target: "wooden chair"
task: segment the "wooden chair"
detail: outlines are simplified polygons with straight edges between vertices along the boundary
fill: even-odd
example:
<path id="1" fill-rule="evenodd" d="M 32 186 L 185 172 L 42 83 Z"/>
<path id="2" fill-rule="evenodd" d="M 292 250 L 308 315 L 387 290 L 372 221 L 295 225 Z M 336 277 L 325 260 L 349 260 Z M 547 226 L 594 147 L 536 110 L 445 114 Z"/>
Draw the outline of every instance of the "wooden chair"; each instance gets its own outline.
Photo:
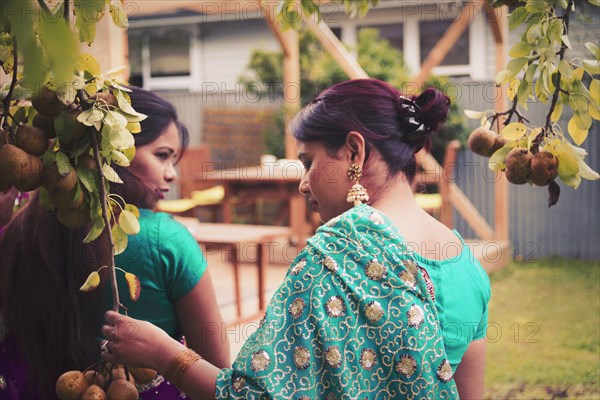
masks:
<path id="1" fill-rule="evenodd" d="M 415 193 L 415 199 L 421 208 L 432 214 L 448 227 L 453 227 L 453 218 L 452 207 L 450 199 L 450 184 L 454 178 L 457 154 L 461 146 L 460 141 L 454 140 L 448 143 L 445 150 L 443 165 L 435 167 L 427 159 L 430 155 L 422 153 L 417 153 L 417 163 L 419 167 L 419 171 L 415 176 L 414 187 L 428 185 L 436 185 L 438 188 L 438 193 Z"/>
<path id="2" fill-rule="evenodd" d="M 157 210 L 183 216 L 193 216 L 196 210 L 200 207 L 210 207 L 213 214 L 213 221 L 221 205 L 224 198 L 224 188 L 220 185 L 214 186 L 204 181 L 203 175 L 215 169 L 208 144 L 203 144 L 195 147 L 189 147 L 178 165 L 179 171 L 180 199 L 158 201 Z"/>

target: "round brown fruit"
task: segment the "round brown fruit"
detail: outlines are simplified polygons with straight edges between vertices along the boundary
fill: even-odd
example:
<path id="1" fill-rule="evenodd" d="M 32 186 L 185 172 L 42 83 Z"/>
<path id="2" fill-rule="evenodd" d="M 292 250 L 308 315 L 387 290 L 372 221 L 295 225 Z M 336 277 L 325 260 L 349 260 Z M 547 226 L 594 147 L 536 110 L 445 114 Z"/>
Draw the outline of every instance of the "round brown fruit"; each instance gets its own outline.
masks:
<path id="1" fill-rule="evenodd" d="M 500 135 L 496 135 L 496 136 L 493 147 L 492 146 L 491 154 L 495 153 L 496 151 L 505 146 L 508 141 L 502 136 Z"/>
<path id="2" fill-rule="evenodd" d="M 38 112 L 33 118 L 32 125 L 37 128 L 42 130 L 46 135 L 48 139 L 56 138 L 56 132 L 54 126 L 54 117 L 47 116 Z"/>
<path id="3" fill-rule="evenodd" d="M 507 155 L 505 159 L 506 169 L 505 174 L 508 181 L 514 184 L 524 184 L 530 181 L 531 177 L 531 166 L 532 154 L 525 148 L 513 148 Z"/>
<path id="4" fill-rule="evenodd" d="M 100 387 L 100 388 L 104 388 L 106 383 L 106 381 L 104 375 L 96 371 L 92 370 L 89 370 L 84 373 L 86 379 L 89 386 L 96 385 Z"/>
<path id="5" fill-rule="evenodd" d="M 21 171 L 21 175 L 19 180 L 15 181 L 14 185 L 19 191 L 23 192 L 27 192 L 32 191 L 38 188 L 42 184 L 43 163 L 39 157 L 32 155 L 28 155 L 28 164 L 26 168 Z"/>
<path id="6" fill-rule="evenodd" d="M 82 190 L 77 191 L 77 188 L 75 188 L 70 192 L 61 193 L 63 192 L 50 192 L 50 195 L 53 201 L 54 206 L 58 209 L 73 210 L 79 208 L 85 202 L 85 196 Z M 76 191 L 78 194 L 76 198 Z"/>
<path id="7" fill-rule="evenodd" d="M 122 379 L 112 380 L 106 392 L 109 399 L 130 400 L 138 400 L 139 396 L 138 390 L 134 384 L 126 380 Z"/>
<path id="8" fill-rule="evenodd" d="M 77 120 L 78 116 L 81 114 L 81 110 L 69 109 L 62 112 L 57 118 L 58 122 L 56 126 L 57 128 L 57 135 L 60 141 L 61 145 L 68 149 L 78 143 L 81 138 L 85 135 L 88 127 Z"/>
<path id="9" fill-rule="evenodd" d="M 0 186 L 9 185 L 13 185 L 17 183 L 24 183 L 23 175 L 27 176 L 31 172 L 31 164 L 30 155 L 21 149 L 11 144 L 6 144 L 0 147 Z"/>
<path id="10" fill-rule="evenodd" d="M 539 186 L 545 186 L 555 179 L 558 173 L 558 166 L 559 162 L 558 158 L 549 152 L 543 151 L 534 155 L 531 161 L 531 171 L 532 173 L 531 182 Z"/>
<path id="11" fill-rule="evenodd" d="M 487 129 L 483 127 L 480 127 L 471 132 L 468 138 L 467 145 L 470 150 L 476 154 L 486 157 L 490 157 L 493 153 L 493 149 L 496 138 L 498 136 L 494 131 Z"/>
<path id="12" fill-rule="evenodd" d="M 84 204 L 78 208 L 73 210 L 65 209 L 57 209 L 56 213 L 59 221 L 60 222 L 67 227 L 72 229 L 81 228 L 87 225 L 91 221 L 90 214 L 90 209 L 88 205 Z"/>
<path id="13" fill-rule="evenodd" d="M 99 386 L 95 384 L 93 384 L 87 388 L 80 397 L 79 400 L 105 400 L 107 399 L 107 395 L 105 391 Z"/>
<path id="14" fill-rule="evenodd" d="M 79 167 L 88 169 L 93 170 L 97 170 L 97 168 L 95 160 L 93 156 L 89 154 L 83 154 L 77 158 L 77 166 Z"/>
<path id="15" fill-rule="evenodd" d="M 118 107 L 118 103 L 117 99 L 114 95 L 109 92 L 104 91 L 106 92 L 101 92 L 96 94 L 96 95 L 90 97 L 90 100 L 95 101 L 101 102 L 109 106 Z"/>
<path id="16" fill-rule="evenodd" d="M 152 369 L 144 368 L 130 367 L 128 369 L 131 374 L 134 378 L 136 383 L 142 384 L 146 384 L 151 382 L 155 379 L 157 375 L 157 371 Z"/>
<path id="17" fill-rule="evenodd" d="M 112 371 L 112 375 L 113 379 L 121 379 L 130 381 L 131 383 L 135 383 L 135 379 L 131 373 L 127 374 L 125 369 L 126 368 L 120 365 L 121 366 L 115 367 Z"/>
<path id="18" fill-rule="evenodd" d="M 46 86 L 43 86 L 37 94 L 33 96 L 31 101 L 33 106 L 38 112 L 47 116 L 54 117 L 61 113 L 67 106 L 59 100 L 55 92 L 50 89 Z"/>
<path id="19" fill-rule="evenodd" d="M 45 153 L 49 146 L 48 137 L 42 130 L 31 125 L 21 125 L 16 129 L 15 138 L 15 145 L 30 154 L 36 156 L 40 156 Z"/>
<path id="20" fill-rule="evenodd" d="M 78 400 L 79 398 L 88 387 L 84 374 L 80 371 L 72 370 L 74 371 L 68 371 L 62 374 L 57 380 L 55 390 L 59 399 L 64 400 Z"/>
<path id="21" fill-rule="evenodd" d="M 77 182 L 77 175 L 75 169 L 71 168 L 69 172 L 64 176 L 60 175 L 58 171 L 58 167 L 56 163 L 54 163 L 44 167 L 43 171 L 43 175 L 42 184 L 48 189 L 52 192 L 57 192 L 66 193 L 71 192 L 74 188 Z"/>

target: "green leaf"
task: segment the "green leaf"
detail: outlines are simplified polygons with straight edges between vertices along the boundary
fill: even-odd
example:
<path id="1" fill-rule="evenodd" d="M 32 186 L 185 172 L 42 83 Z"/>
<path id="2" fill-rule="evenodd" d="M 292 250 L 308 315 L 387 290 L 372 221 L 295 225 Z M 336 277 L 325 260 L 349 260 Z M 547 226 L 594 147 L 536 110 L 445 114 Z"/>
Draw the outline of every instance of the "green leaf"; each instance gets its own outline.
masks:
<path id="1" fill-rule="evenodd" d="M 515 122 L 508 125 L 501 130 L 500 134 L 508 140 L 516 140 L 521 138 L 527 132 L 528 128 L 523 124 L 518 122 Z"/>
<path id="2" fill-rule="evenodd" d="M 39 19 L 38 34 L 39 39 L 43 47 L 55 80 L 59 87 L 64 85 L 72 75 L 77 61 L 78 51 L 78 45 L 75 39 L 68 22 L 61 18 L 43 16 Z"/>
<path id="3" fill-rule="evenodd" d="M 525 80 L 530 84 L 532 84 L 534 80 L 535 74 L 537 70 L 538 66 L 538 64 L 530 64 L 526 70 L 525 75 Z"/>
<path id="4" fill-rule="evenodd" d="M 111 130 L 116 129 L 122 129 L 126 128 L 128 121 L 124 115 L 118 112 L 112 111 L 107 111 L 104 119 L 104 123 L 109 126 Z"/>
<path id="5" fill-rule="evenodd" d="M 543 36 L 542 28 L 542 24 L 537 23 L 535 24 L 534 24 L 527 30 L 526 35 L 527 42 L 533 45 Z"/>
<path id="6" fill-rule="evenodd" d="M 509 145 L 506 145 L 494 152 L 489 161 L 488 164 L 489 169 L 495 172 L 498 172 L 506 168 L 505 161 L 506 155 L 511 151 L 513 147 Z"/>
<path id="7" fill-rule="evenodd" d="M 116 172 L 111 166 L 107 164 L 103 164 L 102 169 L 104 177 L 108 180 L 115 183 L 123 183 L 123 182 Z"/>
<path id="8" fill-rule="evenodd" d="M 519 41 L 512 47 L 509 53 L 510 57 L 517 58 L 524 57 L 529 55 L 533 47 L 528 43 L 523 41 Z"/>
<path id="9" fill-rule="evenodd" d="M 595 75 L 600 74 L 600 61 L 594 60 L 590 60 L 584 59 L 586 60 L 582 60 L 583 68 L 591 75 Z"/>
<path id="10" fill-rule="evenodd" d="M 543 0 L 527 0 L 525 8 L 527 11 L 531 13 L 540 11 L 544 11 L 545 7 L 545 1 Z"/>
<path id="11" fill-rule="evenodd" d="M 96 217 L 93 221 L 92 225 L 89 232 L 83 240 L 83 243 L 90 243 L 98 238 L 103 231 L 105 226 L 105 225 L 104 221 L 102 217 Z"/>
<path id="12" fill-rule="evenodd" d="M 70 163 L 69 158 L 67 155 L 60 151 L 56 153 L 56 161 L 58 172 L 61 176 L 65 176 L 71 171 L 72 167 Z"/>
<path id="13" fill-rule="evenodd" d="M 589 3 L 595 6 L 599 6 L 600 8 L 600 0 L 588 0 Z"/>
<path id="14" fill-rule="evenodd" d="M 508 64 L 506 69 L 507 71 L 507 79 L 511 79 L 517 75 L 524 68 L 528 61 L 528 58 L 524 57 L 519 57 L 521 58 L 516 58 L 511 60 Z"/>
<path id="15" fill-rule="evenodd" d="M 125 128 L 121 129 L 111 129 L 109 133 L 109 141 L 112 147 L 120 150 L 129 148 L 135 145 L 135 140 L 133 135 L 130 131 Z"/>
<path id="16" fill-rule="evenodd" d="M 587 42 L 586 41 L 585 46 L 593 55 L 597 60 L 600 60 L 600 49 L 595 43 L 591 42 Z"/>
<path id="17" fill-rule="evenodd" d="M 126 155 L 119 151 L 115 150 L 113 150 L 111 154 L 112 154 L 112 161 L 116 164 L 120 166 L 126 167 L 130 165 L 130 161 L 127 157 Z"/>
<path id="18" fill-rule="evenodd" d="M 548 31 L 548 38 L 553 42 L 560 42 L 563 35 L 563 28 L 564 26 L 562 21 L 558 19 L 552 19 L 549 24 Z"/>
<path id="19" fill-rule="evenodd" d="M 521 105 L 525 105 L 532 91 L 532 85 L 528 82 L 524 80 L 520 83 L 517 93 L 518 99 L 518 103 Z"/>
<path id="20" fill-rule="evenodd" d="M 570 63 L 564 59 L 559 62 L 558 68 L 561 75 L 565 77 L 565 78 L 569 78 L 572 74 L 573 72 L 573 68 L 572 68 Z"/>
<path id="21" fill-rule="evenodd" d="M 88 192 L 93 192 L 97 191 L 95 176 L 92 170 L 85 168 L 77 168 L 76 170 L 79 181 L 81 182 Z"/>
<path id="22" fill-rule="evenodd" d="M 95 108 L 91 108 L 84 111 L 78 116 L 77 121 L 87 126 L 94 126 L 96 122 L 101 121 L 104 117 L 104 113 L 100 110 Z M 56 122 L 55 125 L 56 127 Z"/>
<path id="23" fill-rule="evenodd" d="M 523 22 L 524 22 L 527 17 L 529 14 L 527 10 L 526 10 L 524 6 L 520 6 L 522 7 L 518 7 L 511 13 L 510 13 L 508 22 L 509 24 L 509 30 L 513 30 L 517 27 Z"/>
<path id="24" fill-rule="evenodd" d="M 128 236 L 119 225 L 114 225 L 112 228 L 112 234 L 114 246 L 114 254 L 117 255 L 122 253 L 126 249 L 128 242 Z"/>
<path id="25" fill-rule="evenodd" d="M 585 96 L 581 94 L 576 92 L 572 92 L 569 96 L 569 102 L 574 111 L 578 113 L 586 112 L 589 106 L 589 101 Z"/>
<path id="26" fill-rule="evenodd" d="M 124 28 L 128 28 L 129 24 L 127 15 L 120 1 L 111 0 L 109 6 L 109 10 L 114 23 L 117 27 Z"/>
<path id="27" fill-rule="evenodd" d="M 501 85 L 509 80 L 508 75 L 508 71 L 506 70 L 502 70 L 498 72 L 495 77 L 495 82 L 497 85 Z"/>
<path id="28" fill-rule="evenodd" d="M 126 210 L 122 210 L 119 216 L 119 224 L 123 231 L 129 235 L 134 235 L 138 233 L 140 229 L 138 218 L 131 212 Z"/>

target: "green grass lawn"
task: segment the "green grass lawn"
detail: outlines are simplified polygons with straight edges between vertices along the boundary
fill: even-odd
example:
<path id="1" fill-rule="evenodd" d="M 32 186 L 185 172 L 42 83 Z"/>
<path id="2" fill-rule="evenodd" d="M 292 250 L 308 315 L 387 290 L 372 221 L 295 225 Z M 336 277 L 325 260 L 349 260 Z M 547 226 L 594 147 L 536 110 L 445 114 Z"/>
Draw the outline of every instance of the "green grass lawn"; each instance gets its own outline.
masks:
<path id="1" fill-rule="evenodd" d="M 491 275 L 492 295 L 490 303 L 486 376 L 486 399 L 546 399 L 557 398 L 600 399 L 600 263 L 558 259 L 544 259 L 539 261 L 515 263 Z"/>

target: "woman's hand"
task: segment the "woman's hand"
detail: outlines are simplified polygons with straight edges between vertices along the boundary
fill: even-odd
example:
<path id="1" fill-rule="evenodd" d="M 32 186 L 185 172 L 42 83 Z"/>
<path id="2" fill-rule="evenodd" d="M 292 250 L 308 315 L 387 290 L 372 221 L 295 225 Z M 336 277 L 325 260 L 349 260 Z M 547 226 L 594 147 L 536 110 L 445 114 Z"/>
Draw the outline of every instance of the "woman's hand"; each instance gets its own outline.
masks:
<path id="1" fill-rule="evenodd" d="M 113 311 L 106 311 L 105 316 L 106 323 L 102 328 L 102 333 L 108 341 L 102 356 L 103 361 L 160 370 L 172 359 L 173 355 L 184 349 L 183 345 L 170 337 L 166 332 L 149 322 L 138 320 L 125 316 Z"/>

